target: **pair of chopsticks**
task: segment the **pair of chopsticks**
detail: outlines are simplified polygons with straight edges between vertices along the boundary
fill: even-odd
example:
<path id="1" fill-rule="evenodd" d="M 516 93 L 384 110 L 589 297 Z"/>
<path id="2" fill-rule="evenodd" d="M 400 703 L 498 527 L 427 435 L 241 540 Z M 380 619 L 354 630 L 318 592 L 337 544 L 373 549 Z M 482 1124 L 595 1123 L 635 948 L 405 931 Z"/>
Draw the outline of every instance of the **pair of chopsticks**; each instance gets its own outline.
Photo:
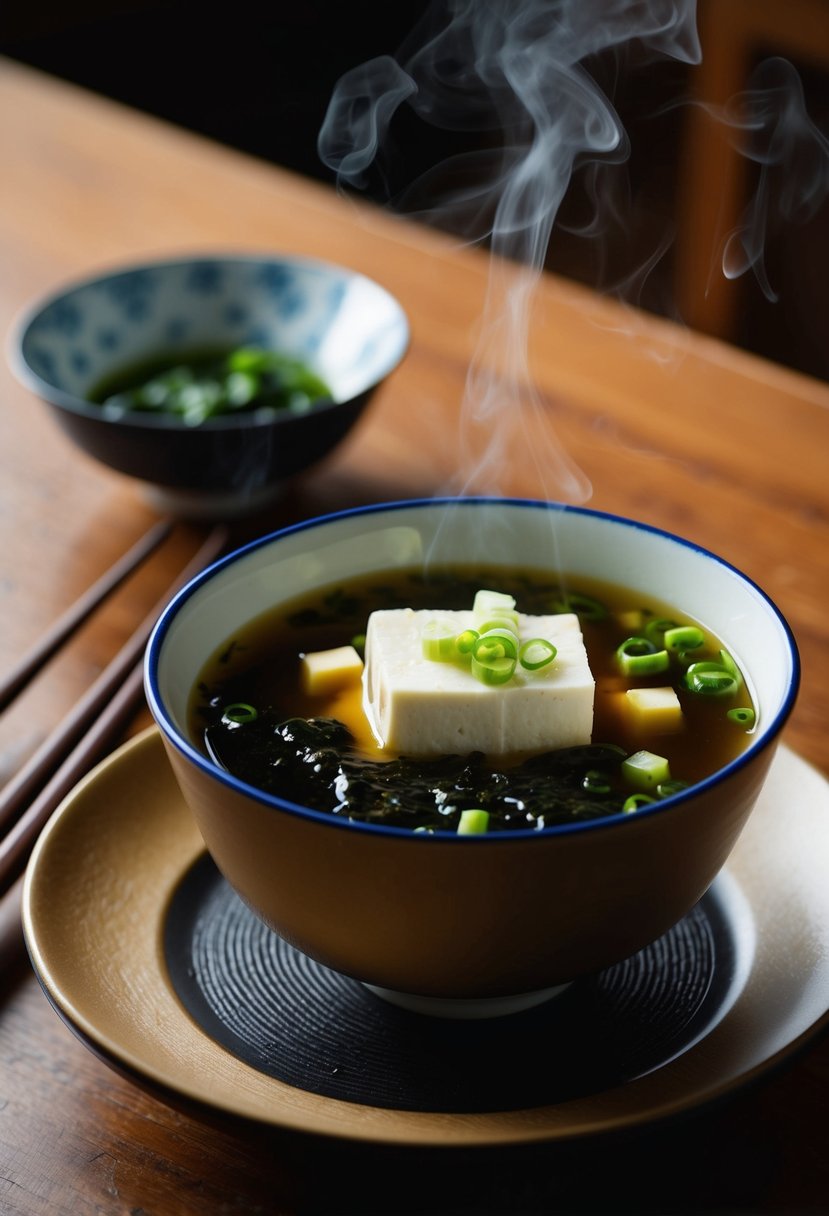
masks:
<path id="1" fill-rule="evenodd" d="M 24 871 L 36 838 L 59 803 L 123 733 L 139 706 L 143 690 L 143 652 L 156 620 L 174 592 L 219 556 L 229 540 L 226 527 L 214 527 L 190 562 L 151 613 L 144 620 L 74 708 L 0 792 L 0 898 Z M 66 612 L 4 679 L 0 680 L 0 711 L 6 708 L 105 599 L 163 543 L 173 527 L 168 521 L 157 523 Z"/>

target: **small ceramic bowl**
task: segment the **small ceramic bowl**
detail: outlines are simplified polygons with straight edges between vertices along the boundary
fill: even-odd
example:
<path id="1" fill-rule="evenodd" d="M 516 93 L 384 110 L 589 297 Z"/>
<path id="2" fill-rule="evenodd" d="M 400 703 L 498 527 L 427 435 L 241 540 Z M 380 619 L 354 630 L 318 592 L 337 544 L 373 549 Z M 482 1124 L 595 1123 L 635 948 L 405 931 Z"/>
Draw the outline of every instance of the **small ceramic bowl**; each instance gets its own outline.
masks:
<path id="1" fill-rule="evenodd" d="M 186 801 L 219 868 L 244 900 L 285 939 L 325 965 L 363 981 L 396 1001 L 431 1012 L 499 1013 L 531 1004 L 575 978 L 616 963 L 658 938 L 695 905 L 723 866 L 754 804 L 798 690 L 799 662 L 791 632 L 779 611 L 749 579 L 713 554 L 661 530 L 594 511 L 523 500 L 460 499 L 406 502 L 344 513 L 307 522 L 257 541 L 219 562 L 190 583 L 163 612 L 147 648 L 147 696 Z M 186 704 L 203 664 L 238 628 L 266 610 L 341 579 L 433 562 L 538 567 L 632 588 L 646 598 L 675 607 L 711 630 L 734 655 L 749 684 L 758 715 L 747 749 L 719 772 L 682 792 L 636 812 L 533 831 L 500 831 L 473 838 L 449 834 L 421 835 L 397 828 L 345 821 L 259 792 L 210 763 L 188 733 Z"/>
<path id="2" fill-rule="evenodd" d="M 11 363 L 20 380 L 47 403 L 61 427 L 83 450 L 108 466 L 152 486 L 157 504 L 177 514 L 219 516 L 257 508 L 279 491 L 286 481 L 329 453 L 355 423 L 376 388 L 401 361 L 410 339 L 407 318 L 397 301 L 380 285 L 349 269 L 303 258 L 277 256 L 193 257 L 123 267 L 67 286 L 35 304 L 21 317 L 11 335 Z M 230 349 L 244 345 L 263 346 L 300 359 L 327 383 L 332 397 L 301 414 L 274 409 L 220 416 L 191 427 L 169 415 L 129 411 L 115 418 L 87 399 L 97 386 L 118 372 L 160 355 L 175 357 L 206 349 Z"/>

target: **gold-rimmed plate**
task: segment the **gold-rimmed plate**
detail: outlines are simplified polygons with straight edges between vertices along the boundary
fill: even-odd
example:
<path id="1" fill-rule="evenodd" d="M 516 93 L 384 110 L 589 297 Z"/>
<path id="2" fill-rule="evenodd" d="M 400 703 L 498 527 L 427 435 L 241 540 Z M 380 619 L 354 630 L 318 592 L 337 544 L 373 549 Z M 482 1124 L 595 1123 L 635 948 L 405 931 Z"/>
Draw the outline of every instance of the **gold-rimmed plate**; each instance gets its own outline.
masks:
<path id="1" fill-rule="evenodd" d="M 24 890 L 24 930 L 34 969 L 58 1013 L 88 1046 L 112 1065 L 163 1097 L 198 1111 L 306 1133 L 389 1144 L 474 1146 L 562 1140 L 643 1124 L 697 1107 L 732 1091 L 785 1059 L 829 1021 L 829 885 L 825 880 L 829 843 L 829 782 L 786 748 L 781 748 L 757 806 L 717 887 L 717 905 L 729 924 L 730 972 L 718 1009 L 678 1053 L 640 1075 L 548 1101 L 536 1094 L 528 1105 L 491 1109 L 479 1100 L 467 1109 L 422 1109 L 343 1098 L 309 1089 L 253 1065 L 217 1038 L 183 1001 L 169 965 L 169 912 L 202 862 L 203 845 L 170 771 L 158 733 L 154 727 L 120 749 L 82 781 L 54 815 L 33 852 Z"/>

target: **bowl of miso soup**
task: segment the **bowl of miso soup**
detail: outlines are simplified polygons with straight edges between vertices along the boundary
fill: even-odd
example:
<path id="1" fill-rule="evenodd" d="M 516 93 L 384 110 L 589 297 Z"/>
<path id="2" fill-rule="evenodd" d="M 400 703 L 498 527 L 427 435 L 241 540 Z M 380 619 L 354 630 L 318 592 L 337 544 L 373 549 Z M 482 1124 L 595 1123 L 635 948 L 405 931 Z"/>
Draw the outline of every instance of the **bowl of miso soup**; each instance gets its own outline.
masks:
<path id="1" fill-rule="evenodd" d="M 580 977 L 619 962 L 657 939 L 694 907 L 725 863 L 757 799 L 797 692 L 800 668 L 795 643 L 782 613 L 750 579 L 712 553 L 662 530 L 592 510 L 530 500 L 463 498 L 391 503 L 310 520 L 256 541 L 218 562 L 177 594 L 157 623 L 146 654 L 146 693 L 176 776 L 209 851 L 226 880 L 273 931 L 323 965 L 360 980 L 380 996 L 426 1013 L 491 1016 L 538 1003 Z"/>
<path id="2" fill-rule="evenodd" d="M 19 320 L 11 339 L 12 364 L 22 382 L 44 400 L 67 435 L 90 456 L 144 484 L 155 504 L 179 516 L 216 517 L 256 510 L 281 492 L 287 482 L 330 453 L 354 426 L 377 388 L 399 364 L 409 344 L 409 325 L 400 304 L 384 287 L 354 270 L 308 258 L 275 255 L 199 256 L 122 266 L 63 287 L 31 306 Z"/>

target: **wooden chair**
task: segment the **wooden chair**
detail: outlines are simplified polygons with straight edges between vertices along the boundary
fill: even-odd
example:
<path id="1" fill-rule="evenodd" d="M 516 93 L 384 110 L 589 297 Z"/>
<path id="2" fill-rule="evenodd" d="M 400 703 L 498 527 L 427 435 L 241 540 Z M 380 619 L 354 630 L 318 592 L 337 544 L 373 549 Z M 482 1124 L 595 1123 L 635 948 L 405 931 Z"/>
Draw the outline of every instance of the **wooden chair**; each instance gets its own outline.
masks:
<path id="1" fill-rule="evenodd" d="M 749 197 L 749 164 L 733 149 L 725 129 L 699 105 L 689 107 L 678 182 L 678 229 L 675 256 L 675 295 L 682 319 L 691 327 L 730 341 L 735 340 L 744 285 L 741 280 L 727 280 L 717 262 L 725 237 L 737 227 Z M 829 4 L 824 0 L 699 0 L 698 25 L 703 51 L 702 63 L 691 72 L 696 100 L 719 107 L 746 88 L 754 65 L 766 56 L 777 55 L 829 71 Z"/>

